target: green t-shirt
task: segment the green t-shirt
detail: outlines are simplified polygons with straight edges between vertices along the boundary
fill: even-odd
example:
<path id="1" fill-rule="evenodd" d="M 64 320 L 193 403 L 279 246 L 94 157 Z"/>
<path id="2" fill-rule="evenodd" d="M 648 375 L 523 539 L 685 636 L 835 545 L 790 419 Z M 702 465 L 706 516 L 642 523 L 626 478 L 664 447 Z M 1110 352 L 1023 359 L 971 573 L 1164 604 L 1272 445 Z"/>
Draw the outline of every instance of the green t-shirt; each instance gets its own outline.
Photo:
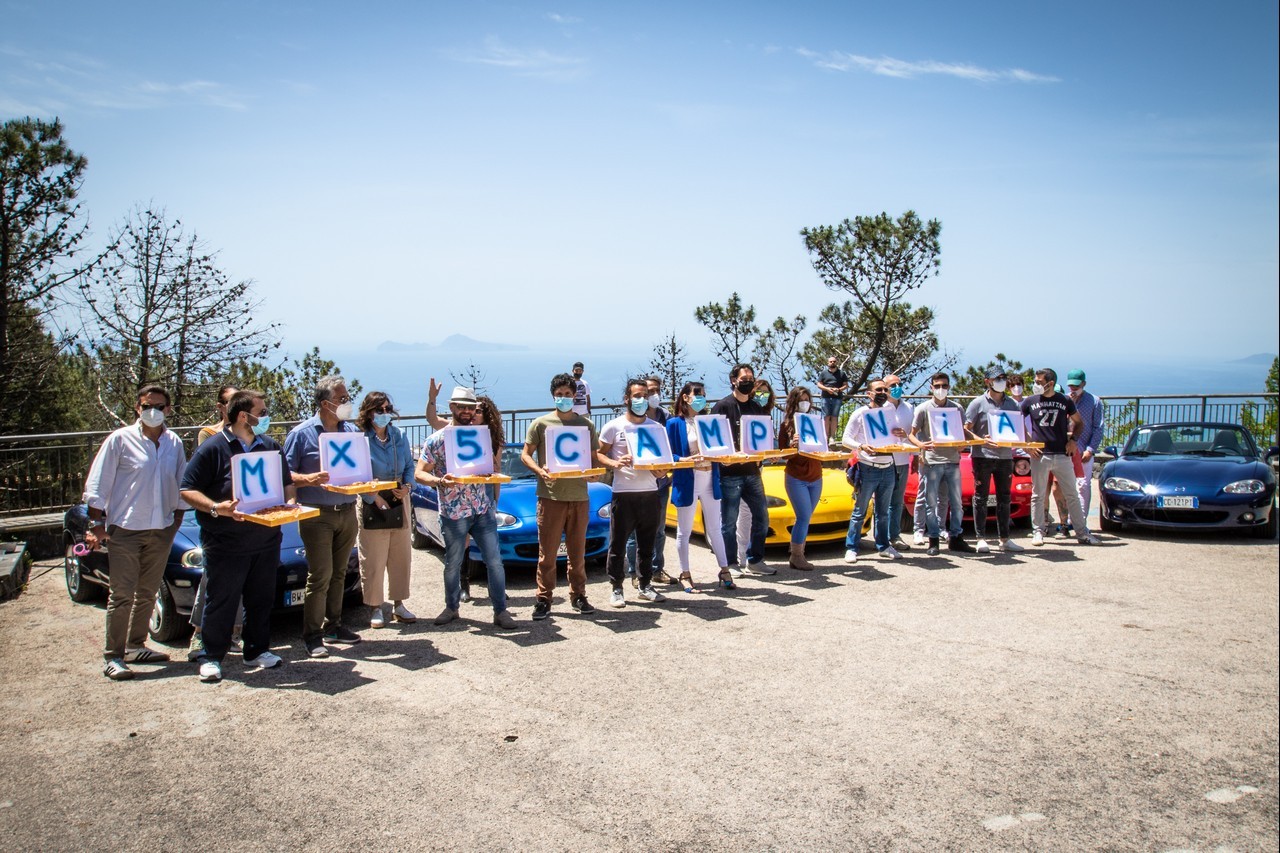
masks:
<path id="1" fill-rule="evenodd" d="M 597 467 L 595 456 L 598 445 L 598 438 L 593 422 L 588 418 L 574 412 L 568 420 L 562 420 L 558 414 L 553 412 L 538 418 L 531 422 L 527 434 L 525 444 L 535 447 L 536 458 L 541 466 L 546 467 L 548 456 L 545 443 L 546 429 L 551 426 L 566 426 L 587 427 L 590 431 L 590 448 L 592 457 L 588 467 L 592 468 Z M 536 493 L 539 498 L 548 499 L 560 502 L 588 501 L 588 483 L 586 479 L 578 478 L 569 478 L 555 481 L 552 485 L 548 485 L 542 478 L 538 478 Z"/>

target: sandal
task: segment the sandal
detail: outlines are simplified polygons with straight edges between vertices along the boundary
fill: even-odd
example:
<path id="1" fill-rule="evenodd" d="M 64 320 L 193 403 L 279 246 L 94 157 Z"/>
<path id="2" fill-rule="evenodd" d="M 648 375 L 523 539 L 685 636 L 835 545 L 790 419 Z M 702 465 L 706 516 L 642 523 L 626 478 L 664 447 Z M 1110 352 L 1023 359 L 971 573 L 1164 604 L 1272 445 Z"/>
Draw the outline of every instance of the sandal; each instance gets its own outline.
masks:
<path id="1" fill-rule="evenodd" d="M 731 572 L 726 568 L 721 570 L 718 575 L 718 578 L 720 583 L 724 589 L 736 589 L 737 587 L 733 579 Z"/>
<path id="2" fill-rule="evenodd" d="M 682 587 L 684 592 L 688 594 L 700 594 L 701 590 L 697 589 L 693 584 L 690 572 L 682 572 L 679 577 L 679 582 Z"/>

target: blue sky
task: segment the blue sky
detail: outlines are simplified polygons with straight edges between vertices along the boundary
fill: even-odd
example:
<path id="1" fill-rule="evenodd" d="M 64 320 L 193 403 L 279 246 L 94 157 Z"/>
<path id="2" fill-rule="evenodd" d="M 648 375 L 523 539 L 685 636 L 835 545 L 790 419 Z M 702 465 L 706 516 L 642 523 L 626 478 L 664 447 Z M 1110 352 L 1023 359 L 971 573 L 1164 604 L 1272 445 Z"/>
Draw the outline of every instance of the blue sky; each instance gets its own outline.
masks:
<path id="1" fill-rule="evenodd" d="M 282 320 L 289 348 L 441 339 L 451 333 L 540 345 L 555 335 L 574 335 L 586 351 L 635 349 L 639 361 L 671 330 L 699 351 L 707 345 L 692 308 L 738 290 L 765 317 L 816 313 L 844 295 L 825 290 L 810 267 L 797 231 L 855 215 L 910 210 L 942 222 L 942 272 L 911 299 L 934 308 L 943 342 L 968 364 L 1000 350 L 1030 363 L 1065 359 L 1218 360 L 1277 350 L 1278 118 L 1277 7 L 1274 2 L 769 4 L 348 3 L 0 2 L 0 116 L 61 116 L 70 143 L 91 161 L 83 194 L 98 240 L 135 205 L 156 203 L 208 239 L 231 277 L 255 279 L 266 319 Z"/>

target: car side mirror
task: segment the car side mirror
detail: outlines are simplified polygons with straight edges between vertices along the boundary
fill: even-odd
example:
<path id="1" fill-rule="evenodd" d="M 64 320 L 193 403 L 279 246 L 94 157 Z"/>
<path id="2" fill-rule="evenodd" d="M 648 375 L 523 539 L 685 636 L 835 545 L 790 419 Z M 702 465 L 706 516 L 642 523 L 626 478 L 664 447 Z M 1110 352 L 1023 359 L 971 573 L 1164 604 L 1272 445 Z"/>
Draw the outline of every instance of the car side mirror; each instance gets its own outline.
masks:
<path id="1" fill-rule="evenodd" d="M 1270 463 L 1275 458 L 1280 456 L 1280 447 L 1273 446 L 1264 454 L 1264 460 Z"/>
<path id="2" fill-rule="evenodd" d="M 1108 446 L 1103 448 L 1103 453 L 1112 457 L 1117 457 L 1120 455 L 1117 446 Z"/>

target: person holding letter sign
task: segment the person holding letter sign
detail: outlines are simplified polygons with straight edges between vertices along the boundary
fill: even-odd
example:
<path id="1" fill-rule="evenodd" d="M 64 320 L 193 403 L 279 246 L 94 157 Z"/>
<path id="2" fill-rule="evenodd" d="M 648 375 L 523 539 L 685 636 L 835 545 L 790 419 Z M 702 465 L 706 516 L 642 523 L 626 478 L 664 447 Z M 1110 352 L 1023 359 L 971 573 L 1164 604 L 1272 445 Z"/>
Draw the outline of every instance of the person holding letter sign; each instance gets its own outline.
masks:
<path id="1" fill-rule="evenodd" d="M 185 470 L 181 485 L 183 499 L 196 511 L 208 585 L 201 629 L 205 653 L 199 668 L 200 681 L 216 682 L 222 679 L 222 661 L 230 646 L 232 629 L 242 599 L 245 613 L 242 634 L 244 664 L 250 667 L 275 668 L 283 661 L 270 651 L 270 617 L 276 586 L 282 533 L 279 527 L 267 527 L 246 520 L 238 505 L 260 509 L 296 500 L 293 481 L 279 444 L 265 434 L 271 423 L 262 391 L 239 390 L 228 401 L 227 414 L 230 426 L 197 448 Z M 265 456 L 275 457 L 271 465 Z"/>
<path id="2" fill-rule="evenodd" d="M 493 624 L 505 630 L 515 629 L 516 623 L 507 608 L 505 573 L 498 542 L 495 504 L 489 487 L 482 483 L 459 483 L 449 471 L 450 447 L 456 461 L 482 460 L 487 454 L 491 473 L 493 459 L 488 428 L 472 426 L 479 404 L 472 389 L 459 386 L 454 389 L 449 404 L 452 416 L 452 426 L 431 435 L 423 445 L 415 473 L 416 481 L 437 490 L 441 529 L 445 542 L 445 564 L 444 568 L 445 608 L 434 620 L 435 625 L 445 625 L 457 618 L 462 595 L 461 576 L 469 536 L 474 538 L 486 565 L 489 597 L 494 611 Z"/>
<path id="3" fill-rule="evenodd" d="M 550 390 L 554 411 L 531 421 L 520 459 L 538 476 L 536 520 L 539 539 L 538 591 L 532 619 L 541 621 L 549 616 L 556 586 L 558 550 L 563 537 L 567 554 L 567 576 L 570 587 L 570 604 L 574 611 L 584 614 L 595 612 L 586 595 L 587 578 L 585 560 L 586 534 L 589 518 L 588 480 L 584 478 L 552 479 L 551 470 L 593 469 L 598 441 L 593 421 L 573 410 L 576 384 L 573 376 L 561 372 L 551 379 Z"/>
<path id="4" fill-rule="evenodd" d="M 773 575 L 777 572 L 764 563 L 764 546 L 768 525 L 768 514 L 759 461 L 723 464 L 721 471 L 721 527 L 726 549 L 726 558 L 730 567 L 740 564 L 737 531 L 740 505 L 745 504 L 751 512 L 749 544 L 745 557 L 745 566 L 739 574 Z M 754 371 L 750 364 L 737 364 L 730 371 L 731 393 L 716 403 L 710 414 L 724 416 L 728 419 L 732 441 L 739 450 L 742 415 L 768 416 L 769 412 L 751 397 L 757 386 Z"/>
<path id="5" fill-rule="evenodd" d="M 910 473 L 911 454 L 895 452 L 893 458 L 896 473 L 894 490 L 889 508 L 889 543 L 898 551 L 910 550 L 910 546 L 901 537 L 901 528 L 904 511 L 905 492 Z M 906 442 L 913 422 L 914 407 L 903 399 L 905 392 L 900 377 L 890 374 L 883 377 L 889 393 L 884 408 L 895 443 L 902 444 Z M 921 510 L 921 527 L 923 527 L 923 510 Z"/>
<path id="6" fill-rule="evenodd" d="M 355 412 L 343 376 L 332 375 L 319 379 L 313 395 L 316 414 L 293 428 L 286 437 L 284 451 L 301 503 L 320 509 L 320 516 L 299 521 L 299 533 L 305 547 L 308 569 L 303 609 L 303 641 L 310 657 L 328 657 L 327 643 L 357 644 L 362 640 L 358 635 L 341 624 L 345 577 L 349 556 L 358 536 L 355 496 L 327 491 L 321 487 L 330 479 L 321 462 L 320 433 L 349 432 L 364 440 L 357 427 L 349 422 Z"/>
<path id="7" fill-rule="evenodd" d="M 808 571 L 815 568 L 805 557 L 805 544 L 811 517 L 821 497 L 823 482 L 821 461 L 797 454 L 787 459 L 784 471 L 784 486 L 795 513 L 795 521 L 791 529 L 789 566 L 797 570 Z M 812 398 L 808 388 L 797 386 L 790 390 L 786 400 L 783 421 L 778 431 L 778 448 L 793 447 L 799 449 L 803 439 L 826 450 L 825 425 L 818 414 L 811 412 Z"/>
<path id="8" fill-rule="evenodd" d="M 680 564 L 679 580 L 685 592 L 691 594 L 699 592 L 692 579 L 689 558 L 689 545 L 696 511 L 701 503 L 706 538 L 719 566 L 718 580 L 725 589 L 736 588 L 726 560 L 720 513 L 720 465 L 701 455 L 701 446 L 696 417 L 706 409 L 705 386 L 700 382 L 686 382 L 674 400 L 674 416 L 668 419 L 666 428 L 674 459 L 697 457 L 701 460 L 693 470 L 677 468 L 672 475 L 671 500 L 677 508 L 677 551 Z"/>
<path id="9" fill-rule="evenodd" d="M 608 422 L 600 433 L 597 457 L 599 464 L 614 471 L 611 510 L 612 522 L 607 567 L 612 589 L 609 605 L 616 608 L 624 607 L 625 544 L 634 531 L 637 542 L 637 571 L 640 582 L 639 596 L 642 601 L 653 603 L 665 600 L 652 586 L 654 543 L 658 526 L 663 523 L 657 480 L 653 472 L 632 467 L 638 454 L 629 445 L 631 441 L 638 442 L 640 451 L 654 440 L 640 427 L 649 426 L 661 431 L 661 426 L 647 418 L 648 390 L 645 380 L 631 379 L 625 386 L 623 398 L 626 409 L 624 414 Z M 650 448 L 656 456 L 660 450 L 656 445 Z"/>
<path id="10" fill-rule="evenodd" d="M 1076 439 L 1084 428 L 1084 424 L 1071 398 L 1055 388 L 1057 377 L 1055 370 L 1046 368 L 1035 371 L 1035 382 L 1032 387 L 1032 395 L 1023 401 L 1020 411 L 1030 419 L 1032 441 L 1045 443 L 1043 449 L 1029 448 L 1032 461 L 1032 546 L 1043 546 L 1046 527 L 1045 517 L 1050 475 L 1063 484 L 1062 493 L 1067 505 L 1068 515 L 1080 545 L 1097 545 L 1099 541 L 1089 533 L 1077 490 L 1073 487 L 1076 477 L 1072 456 L 1077 452 Z"/>
<path id="11" fill-rule="evenodd" d="M 397 483 L 394 488 L 362 496 L 359 538 L 359 547 L 363 602 L 372 609 L 370 628 L 384 628 L 389 616 L 383 611 L 387 596 L 393 602 L 390 619 L 407 624 L 416 623 L 417 617 L 403 604 L 410 594 L 410 573 L 412 557 L 409 495 L 416 464 L 406 435 L 391 422 L 398 414 L 386 392 L 372 391 L 365 395 L 358 416 L 358 422 L 369 444 L 372 480 Z"/>
<path id="12" fill-rule="evenodd" d="M 873 377 L 868 384 L 868 403 L 855 411 L 848 419 L 842 438 L 845 447 L 857 453 L 860 484 L 858 488 L 846 538 L 844 562 L 856 563 L 868 503 L 874 498 L 874 543 L 879 556 L 885 559 L 901 559 L 901 554 L 892 546 L 889 536 L 889 513 L 897 477 L 893 454 L 875 452 L 876 447 L 895 443 L 888 411 L 885 406 L 890 394 L 883 378 Z"/>
<path id="13" fill-rule="evenodd" d="M 1023 440 L 1022 415 L 1017 405 L 1006 395 L 1007 377 L 1004 368 L 993 366 L 987 370 L 985 378 L 986 392 L 970 402 L 965 415 L 965 428 L 976 438 L 983 439 L 985 443 L 974 447 L 971 452 L 974 492 L 972 505 L 977 553 L 990 553 L 991 548 L 986 539 L 988 498 L 993 477 L 995 485 L 997 530 L 1001 551 L 1016 552 L 1025 550 L 1010 538 L 1010 518 L 1013 466 L 1013 448 L 995 446 L 995 442 L 1017 442 Z"/>
<path id="14" fill-rule="evenodd" d="M 929 543 L 927 553 L 931 556 L 938 555 L 941 524 L 939 512 L 939 494 L 943 489 L 947 490 L 950 519 L 948 550 L 970 553 L 973 549 L 962 537 L 962 484 L 959 466 L 960 447 L 937 446 L 939 442 L 960 442 L 966 439 L 963 423 L 963 410 L 954 402 L 947 399 L 951 383 L 948 373 L 938 372 L 930 379 L 932 400 L 917 407 L 910 439 L 924 450 L 926 483 L 926 520 Z"/>

